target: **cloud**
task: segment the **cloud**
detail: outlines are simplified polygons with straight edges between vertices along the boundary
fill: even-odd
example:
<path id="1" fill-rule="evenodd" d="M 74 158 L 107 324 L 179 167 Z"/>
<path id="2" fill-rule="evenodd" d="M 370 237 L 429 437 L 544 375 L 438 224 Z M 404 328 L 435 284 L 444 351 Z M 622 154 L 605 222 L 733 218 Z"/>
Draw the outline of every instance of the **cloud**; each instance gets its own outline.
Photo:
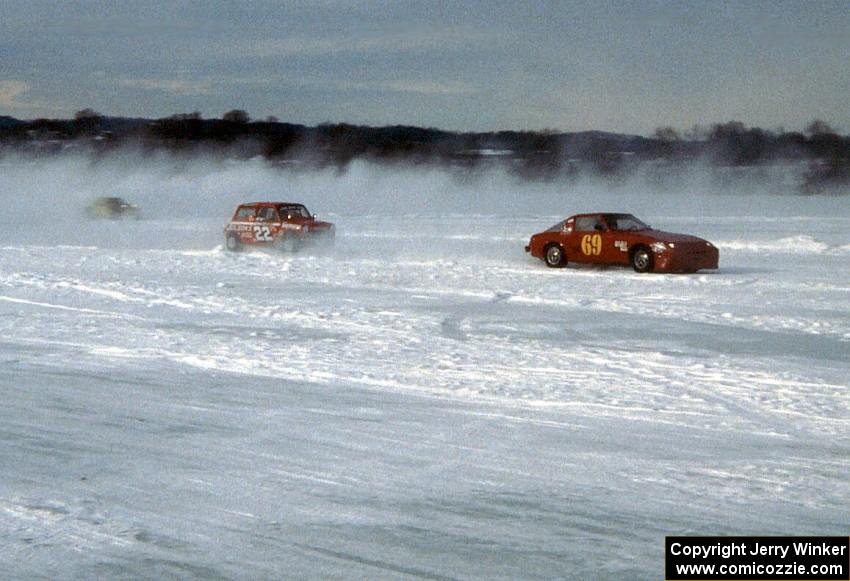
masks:
<path id="1" fill-rule="evenodd" d="M 29 106 L 24 103 L 17 102 L 17 97 L 29 91 L 30 87 L 27 83 L 14 80 L 0 80 L 0 106 L 11 108 L 23 108 Z"/>
<path id="2" fill-rule="evenodd" d="M 380 84 L 387 89 L 392 91 L 406 93 L 412 93 L 424 95 L 470 95 L 477 91 L 471 86 L 462 82 L 448 82 L 418 81 L 399 80 Z"/>
<path id="3" fill-rule="evenodd" d="M 448 31 L 417 30 L 369 36 L 310 37 L 302 36 L 257 40 L 244 47 L 242 52 L 258 57 L 321 56 L 340 54 L 385 52 L 390 53 L 430 50 L 456 50 L 471 44 L 478 43 L 486 38 L 485 34 L 469 31 L 447 32 Z"/>
<path id="4" fill-rule="evenodd" d="M 129 88 L 139 89 L 147 91 L 155 91 L 184 96 L 195 95 L 208 95 L 212 93 L 210 83 L 206 82 L 195 82 L 171 79 L 158 79 L 142 78 L 140 79 L 124 79 L 119 81 L 119 85 Z"/>
<path id="5" fill-rule="evenodd" d="M 470 95 L 476 93 L 477 89 L 467 83 L 454 81 L 404 80 L 397 80 L 393 81 L 361 82 L 338 82 L 333 84 L 340 90 L 359 90 L 415 94 L 430 96 L 449 96 Z"/>
<path id="6" fill-rule="evenodd" d="M 68 108 L 37 101 L 33 101 L 30 97 L 25 101 L 18 100 L 19 96 L 29 93 L 32 89 L 31 85 L 25 82 L 14 80 L 0 80 L 0 108 L 6 108 L 16 110 L 15 116 L 30 116 L 53 115 L 57 112 L 61 112 L 65 114 L 69 113 Z"/>

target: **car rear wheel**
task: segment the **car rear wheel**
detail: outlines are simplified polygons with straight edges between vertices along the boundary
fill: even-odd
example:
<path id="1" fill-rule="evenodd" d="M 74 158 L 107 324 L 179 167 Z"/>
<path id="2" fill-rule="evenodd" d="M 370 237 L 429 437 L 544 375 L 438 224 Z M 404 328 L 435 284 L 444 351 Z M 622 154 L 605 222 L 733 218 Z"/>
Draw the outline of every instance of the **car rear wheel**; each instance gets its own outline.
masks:
<path id="1" fill-rule="evenodd" d="M 645 247 L 639 247 L 632 253 L 632 265 L 634 270 L 639 273 L 644 273 L 649 272 L 653 269 L 654 263 L 654 257 L 651 251 Z"/>
<path id="2" fill-rule="evenodd" d="M 240 239 L 238 235 L 234 234 L 231 234 L 226 237 L 226 250 L 233 252 L 240 252 L 242 249 L 242 244 Z"/>
<path id="3" fill-rule="evenodd" d="M 544 261 L 548 267 L 555 268 L 566 266 L 567 261 L 562 249 L 558 244 L 553 244 L 545 248 L 544 255 Z"/>

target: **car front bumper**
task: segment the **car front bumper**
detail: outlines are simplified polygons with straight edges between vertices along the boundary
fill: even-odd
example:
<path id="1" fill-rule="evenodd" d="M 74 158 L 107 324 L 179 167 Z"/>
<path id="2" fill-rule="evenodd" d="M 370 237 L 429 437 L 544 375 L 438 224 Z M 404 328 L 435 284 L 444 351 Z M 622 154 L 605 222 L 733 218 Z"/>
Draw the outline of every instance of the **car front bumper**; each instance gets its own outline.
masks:
<path id="1" fill-rule="evenodd" d="M 705 269 L 717 269 L 719 265 L 719 253 L 718 248 L 706 245 L 696 248 L 689 246 L 668 250 L 655 254 L 654 271 L 659 272 L 693 272 Z"/>

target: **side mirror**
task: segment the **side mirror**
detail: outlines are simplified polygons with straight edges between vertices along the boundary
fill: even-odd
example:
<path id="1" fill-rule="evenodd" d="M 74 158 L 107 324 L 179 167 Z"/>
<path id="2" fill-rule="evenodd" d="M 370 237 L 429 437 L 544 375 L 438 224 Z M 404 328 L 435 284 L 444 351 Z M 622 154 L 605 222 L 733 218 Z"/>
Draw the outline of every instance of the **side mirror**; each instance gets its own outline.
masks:
<path id="1" fill-rule="evenodd" d="M 594 230 L 600 232 L 605 232 L 606 230 L 605 226 L 601 224 L 597 224 L 594 226 Z"/>
<path id="2" fill-rule="evenodd" d="M 312 218 L 313 220 L 317 220 L 318 217 L 317 214 L 312 214 Z"/>

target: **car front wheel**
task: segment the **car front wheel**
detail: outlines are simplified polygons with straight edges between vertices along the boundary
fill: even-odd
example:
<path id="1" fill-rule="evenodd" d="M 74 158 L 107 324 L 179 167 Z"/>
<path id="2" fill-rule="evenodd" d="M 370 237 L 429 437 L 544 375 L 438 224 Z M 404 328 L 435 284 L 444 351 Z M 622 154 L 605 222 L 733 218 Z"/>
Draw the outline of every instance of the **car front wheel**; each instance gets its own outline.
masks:
<path id="1" fill-rule="evenodd" d="M 639 273 L 644 273 L 649 272 L 652 270 L 654 263 L 654 257 L 652 253 L 648 248 L 642 247 L 636 249 L 632 255 L 632 265 L 634 270 Z"/>
<path id="2" fill-rule="evenodd" d="M 552 268 L 556 268 L 565 266 L 567 262 L 562 249 L 558 244 L 552 244 L 545 249 L 544 256 L 544 261 L 546 265 Z"/>

